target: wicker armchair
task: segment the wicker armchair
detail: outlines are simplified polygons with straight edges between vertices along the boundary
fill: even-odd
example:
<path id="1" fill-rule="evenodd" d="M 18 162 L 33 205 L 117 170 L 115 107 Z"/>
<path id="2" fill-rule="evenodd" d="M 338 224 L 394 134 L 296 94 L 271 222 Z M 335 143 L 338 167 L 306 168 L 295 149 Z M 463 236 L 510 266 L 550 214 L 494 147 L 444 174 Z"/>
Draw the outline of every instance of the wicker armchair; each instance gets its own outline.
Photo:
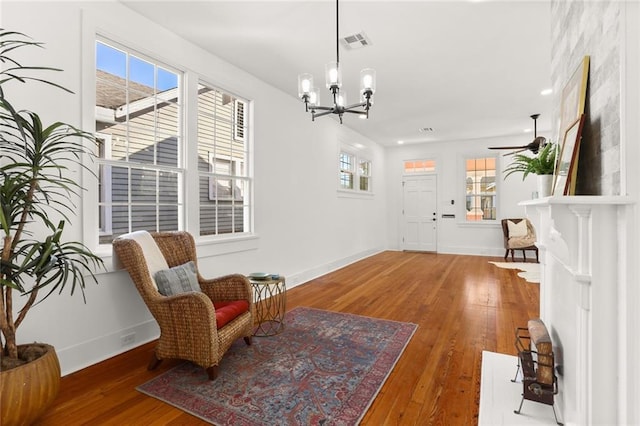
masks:
<path id="1" fill-rule="evenodd" d="M 245 276 L 239 274 L 229 275 L 213 279 L 204 279 L 198 271 L 197 278 L 202 292 L 191 292 L 168 296 L 160 294 L 152 279 L 141 246 L 133 239 L 118 237 L 113 242 L 113 249 L 119 260 L 130 275 L 144 301 L 159 325 L 161 333 L 152 358 L 148 366 L 149 371 L 155 369 L 163 359 L 183 359 L 191 361 L 205 368 L 211 381 L 218 376 L 218 365 L 225 353 L 236 339 L 243 337 L 246 343 L 250 345 L 254 324 L 255 308 L 253 302 L 253 295 L 249 281 Z M 150 233 L 171 268 L 192 261 L 197 264 L 194 238 L 187 232 Z M 218 330 L 216 323 L 216 315 L 213 302 L 237 301 L 246 300 L 249 305 L 249 310 L 239 315 Z"/>

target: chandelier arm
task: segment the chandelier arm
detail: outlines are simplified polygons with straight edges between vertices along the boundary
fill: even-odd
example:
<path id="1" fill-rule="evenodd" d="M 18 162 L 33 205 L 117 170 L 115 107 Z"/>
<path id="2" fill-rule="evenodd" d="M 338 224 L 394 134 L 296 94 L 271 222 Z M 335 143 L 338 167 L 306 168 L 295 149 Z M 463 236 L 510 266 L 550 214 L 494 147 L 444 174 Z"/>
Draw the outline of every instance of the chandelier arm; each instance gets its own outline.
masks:
<path id="1" fill-rule="evenodd" d="M 363 115 L 366 114 L 366 111 L 362 110 L 362 111 L 355 110 L 351 110 L 345 109 L 344 112 L 346 113 L 350 113 L 359 115 Z"/>
<path id="2" fill-rule="evenodd" d="M 314 106 L 313 109 L 315 110 L 332 111 L 336 108 L 334 107 L 318 106 Z"/>
<path id="3" fill-rule="evenodd" d="M 320 113 L 316 113 L 315 112 L 314 117 L 320 117 L 331 114 L 334 112 L 333 109 L 330 109 Z"/>
<path id="4" fill-rule="evenodd" d="M 355 108 L 364 107 L 368 104 L 366 102 L 362 102 L 362 103 L 355 104 L 344 107 L 346 111 L 347 110 Z"/>

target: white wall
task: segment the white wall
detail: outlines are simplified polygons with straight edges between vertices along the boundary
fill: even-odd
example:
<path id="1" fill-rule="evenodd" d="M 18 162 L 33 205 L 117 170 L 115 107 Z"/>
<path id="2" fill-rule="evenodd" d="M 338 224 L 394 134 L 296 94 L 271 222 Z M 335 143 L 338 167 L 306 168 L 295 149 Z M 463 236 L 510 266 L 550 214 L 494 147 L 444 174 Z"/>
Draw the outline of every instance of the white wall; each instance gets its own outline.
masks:
<path id="1" fill-rule="evenodd" d="M 402 237 L 402 191 L 403 165 L 405 160 L 433 159 L 437 160 L 437 189 L 438 193 L 437 218 L 437 251 L 441 253 L 452 253 L 493 256 L 504 256 L 503 235 L 499 220 L 504 218 L 525 216 L 524 208 L 517 205 L 520 201 L 529 200 L 537 187 L 535 176 L 528 176 L 523 183 L 522 174 L 515 174 L 505 179 L 502 172 L 512 160 L 512 156 L 502 155 L 512 151 L 488 150 L 488 146 L 518 146 L 530 143 L 533 138 L 530 133 L 511 137 L 452 142 L 435 142 L 416 145 L 402 145 L 386 148 L 386 165 L 388 204 L 387 224 L 389 231 L 389 249 L 400 249 Z M 468 223 L 465 219 L 465 178 L 464 159 L 472 157 L 486 157 L 498 154 L 497 201 L 498 223 Z M 442 214 L 455 214 L 455 219 L 442 218 Z"/>
<path id="2" fill-rule="evenodd" d="M 295 81 L 291 93 L 284 93 L 190 44 L 116 3 L 108 2 L 2 2 L 1 23 L 2 28 L 23 32 L 46 44 L 43 50 L 36 50 L 23 57 L 25 63 L 51 66 L 65 69 L 55 77 L 57 82 L 73 90 L 76 96 L 34 84 L 10 89 L 10 94 L 19 106 L 35 110 L 48 120 L 59 120 L 86 127 L 93 121 L 92 107 L 82 108 L 92 96 L 93 63 L 91 35 L 98 31 L 130 47 L 156 57 L 187 72 L 187 78 L 201 76 L 210 82 L 254 101 L 253 112 L 255 195 L 255 229 L 257 238 L 236 243 L 199 245 L 200 268 L 206 277 L 235 272 L 269 271 L 286 275 L 289 287 L 386 248 L 385 185 L 377 184 L 385 181 L 383 149 L 328 117 L 312 123 L 300 102 L 295 99 Z M 64 375 L 128 349 L 121 346 L 120 337 L 131 332 L 136 332 L 136 345 L 157 337 L 157 327 L 124 271 L 99 274 L 99 285 L 90 284 L 87 289 L 87 305 L 83 304 L 82 297 L 55 296 L 33 309 L 18 331 L 19 342 L 46 341 L 56 346 Z M 337 157 L 341 143 L 364 145 L 361 149 L 373 162 L 373 180 L 375 195 L 367 197 L 345 197 L 337 191 Z M 94 214 L 79 200 L 75 200 L 79 213 L 66 237 L 75 240 L 95 241 L 95 236 L 81 225 Z M 93 188 L 85 197 L 95 198 L 95 182 L 87 181 L 86 186 Z M 107 264 L 111 265 L 110 253 L 104 253 Z"/>

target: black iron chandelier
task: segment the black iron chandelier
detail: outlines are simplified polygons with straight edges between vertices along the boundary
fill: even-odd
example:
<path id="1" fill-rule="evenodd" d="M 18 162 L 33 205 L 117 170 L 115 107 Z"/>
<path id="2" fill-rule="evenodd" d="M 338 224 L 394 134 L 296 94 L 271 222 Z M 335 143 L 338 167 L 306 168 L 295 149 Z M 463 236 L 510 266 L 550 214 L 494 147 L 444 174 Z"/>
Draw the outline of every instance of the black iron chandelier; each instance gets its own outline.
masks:
<path id="1" fill-rule="evenodd" d="M 342 124 L 342 117 L 344 113 L 351 113 L 356 114 L 362 118 L 368 118 L 376 83 L 376 71 L 368 67 L 360 71 L 360 103 L 347 105 L 346 92 L 340 90 L 342 85 L 342 77 L 339 59 L 339 23 L 338 0 L 336 0 L 336 61 L 327 63 L 325 67 L 326 87 L 330 90 L 333 102 L 332 106 L 320 106 L 319 89 L 313 86 L 313 75 L 306 73 L 298 75 L 298 94 L 300 98 L 305 104 L 305 110 L 311 113 L 313 122 L 315 118 L 331 114 L 337 114 Z"/>

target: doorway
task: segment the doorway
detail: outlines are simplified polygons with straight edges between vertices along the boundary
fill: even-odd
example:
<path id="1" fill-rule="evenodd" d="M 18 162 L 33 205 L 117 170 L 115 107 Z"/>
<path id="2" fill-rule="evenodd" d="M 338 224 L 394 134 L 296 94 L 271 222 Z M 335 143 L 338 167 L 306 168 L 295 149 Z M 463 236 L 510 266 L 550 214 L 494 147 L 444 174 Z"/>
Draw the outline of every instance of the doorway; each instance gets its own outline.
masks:
<path id="1" fill-rule="evenodd" d="M 403 181 L 402 242 L 401 246 L 402 250 L 411 251 L 422 251 L 437 252 L 437 175 L 422 175 L 416 176 L 405 177 Z"/>

